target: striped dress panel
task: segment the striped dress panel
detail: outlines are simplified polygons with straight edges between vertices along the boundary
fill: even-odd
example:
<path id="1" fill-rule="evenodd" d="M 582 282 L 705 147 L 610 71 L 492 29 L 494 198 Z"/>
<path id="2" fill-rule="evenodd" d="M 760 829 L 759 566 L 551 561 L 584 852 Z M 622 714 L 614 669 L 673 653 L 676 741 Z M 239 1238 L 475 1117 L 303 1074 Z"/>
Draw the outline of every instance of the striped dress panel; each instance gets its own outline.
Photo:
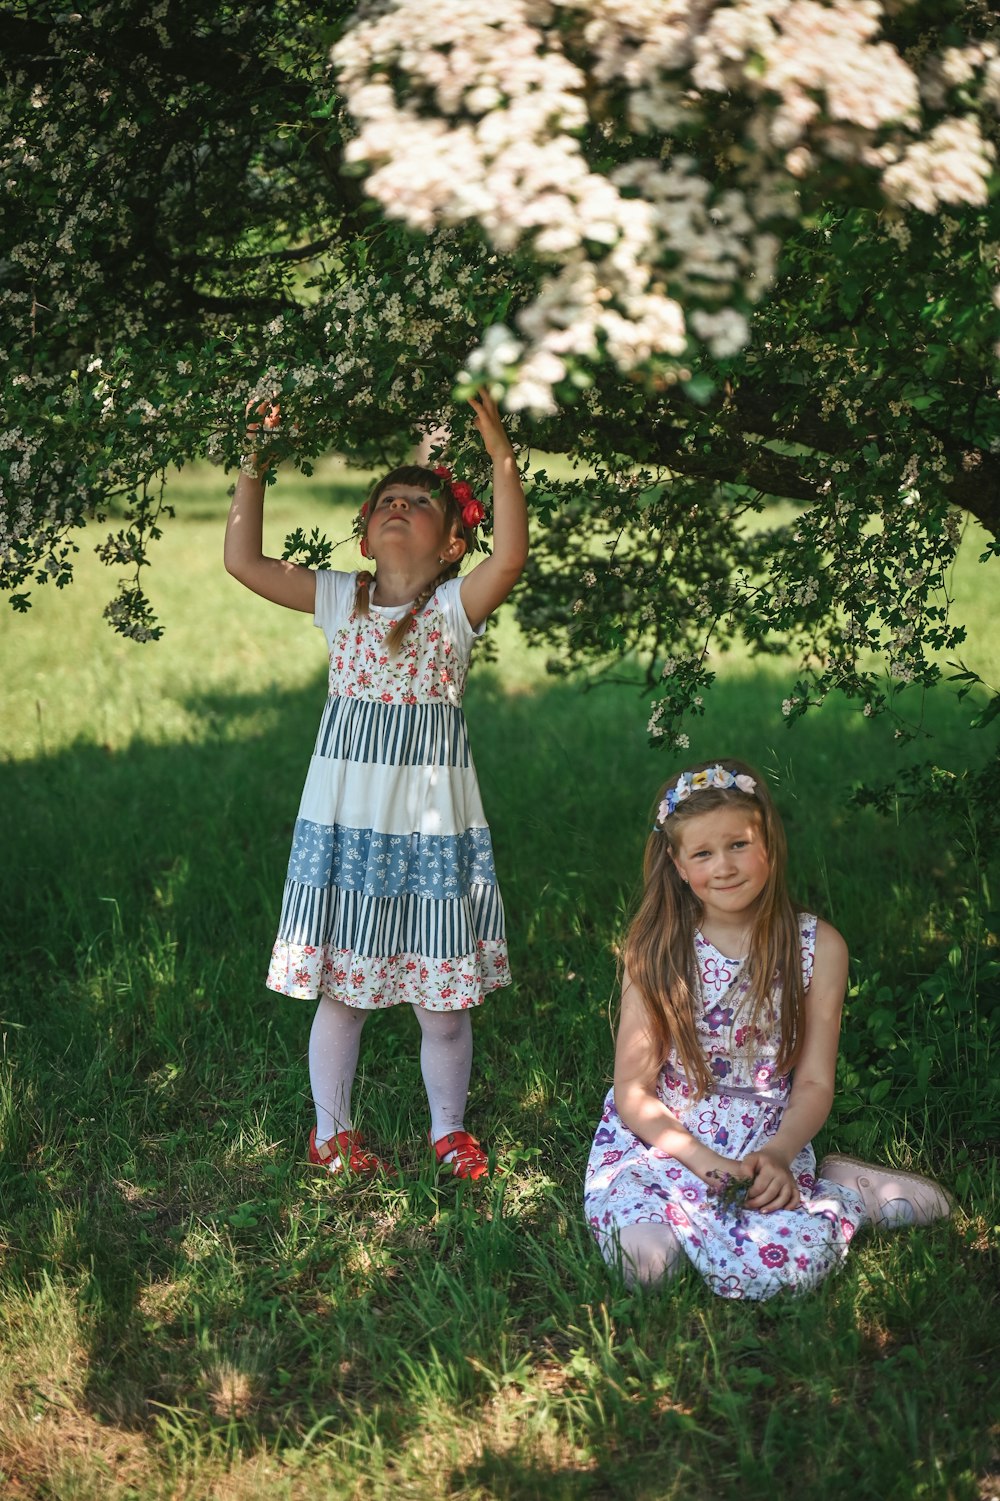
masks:
<path id="1" fill-rule="evenodd" d="M 327 700 L 318 731 L 314 754 L 318 757 L 397 767 L 434 765 L 465 768 L 471 764 L 466 720 L 461 709 L 448 703 L 428 703 L 406 704 L 331 696 Z"/>
<path id="2" fill-rule="evenodd" d="M 286 887 L 279 928 L 280 939 L 290 945 L 331 950 L 352 950 L 359 957 L 383 958 L 405 953 L 423 955 L 432 959 L 455 959 L 476 951 L 478 942 L 502 941 L 505 937 L 503 904 L 496 886 L 474 886 L 466 898 L 449 901 L 423 900 L 416 896 L 378 898 L 351 891 L 312 888 L 289 882 Z"/>

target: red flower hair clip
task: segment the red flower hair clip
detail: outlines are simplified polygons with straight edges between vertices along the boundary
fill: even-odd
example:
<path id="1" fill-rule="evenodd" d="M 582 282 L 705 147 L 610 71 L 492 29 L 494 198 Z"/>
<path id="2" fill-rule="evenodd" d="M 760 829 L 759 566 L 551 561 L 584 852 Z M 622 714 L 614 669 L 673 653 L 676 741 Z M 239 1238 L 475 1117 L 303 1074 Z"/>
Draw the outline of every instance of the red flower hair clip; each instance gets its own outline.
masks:
<path id="1" fill-rule="evenodd" d="M 369 503 L 366 499 L 360 508 L 355 528 L 356 533 L 359 539 L 359 549 L 364 559 L 371 560 L 372 556 L 365 532 L 369 511 Z"/>
<path id="2" fill-rule="evenodd" d="M 474 495 L 470 485 L 466 482 L 454 480 L 452 472 L 446 465 L 435 466 L 434 472 L 442 478 L 448 485 L 460 511 L 464 526 L 472 530 L 485 519 L 485 510 L 482 504 Z"/>

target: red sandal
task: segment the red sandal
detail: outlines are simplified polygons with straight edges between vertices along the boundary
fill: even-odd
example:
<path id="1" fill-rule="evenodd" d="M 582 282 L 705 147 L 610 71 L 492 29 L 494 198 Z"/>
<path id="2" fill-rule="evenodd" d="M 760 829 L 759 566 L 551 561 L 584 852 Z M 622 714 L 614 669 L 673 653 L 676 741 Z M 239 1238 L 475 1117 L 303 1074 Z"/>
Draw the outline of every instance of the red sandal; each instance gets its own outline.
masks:
<path id="1" fill-rule="evenodd" d="M 376 1155 L 365 1149 L 363 1137 L 360 1132 L 353 1130 L 342 1131 L 328 1141 L 317 1143 L 315 1126 L 309 1136 L 308 1160 L 312 1164 L 323 1168 L 332 1175 L 338 1173 L 346 1167 L 350 1173 L 371 1177 L 381 1173 L 395 1177 L 395 1169 Z"/>
<path id="2" fill-rule="evenodd" d="M 456 1178 L 477 1180 L 488 1175 L 490 1171 L 488 1159 L 478 1140 L 465 1130 L 456 1130 L 435 1141 L 428 1135 L 436 1155 L 437 1162 L 450 1169 Z M 444 1160 L 451 1153 L 455 1154 L 446 1164 Z"/>

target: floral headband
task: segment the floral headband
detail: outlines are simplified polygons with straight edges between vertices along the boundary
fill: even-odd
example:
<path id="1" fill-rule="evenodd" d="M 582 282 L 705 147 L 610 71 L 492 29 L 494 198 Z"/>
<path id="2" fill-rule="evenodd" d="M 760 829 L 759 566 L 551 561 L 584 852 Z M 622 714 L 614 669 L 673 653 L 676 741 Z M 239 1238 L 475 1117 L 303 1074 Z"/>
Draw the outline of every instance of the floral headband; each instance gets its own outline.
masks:
<path id="1" fill-rule="evenodd" d="M 735 789 L 749 795 L 754 795 L 758 783 L 747 774 L 729 770 L 718 764 L 703 770 L 692 772 L 683 772 L 674 786 L 668 789 L 657 810 L 657 825 L 661 824 L 674 813 L 679 804 L 687 800 L 693 793 L 713 789 Z"/>

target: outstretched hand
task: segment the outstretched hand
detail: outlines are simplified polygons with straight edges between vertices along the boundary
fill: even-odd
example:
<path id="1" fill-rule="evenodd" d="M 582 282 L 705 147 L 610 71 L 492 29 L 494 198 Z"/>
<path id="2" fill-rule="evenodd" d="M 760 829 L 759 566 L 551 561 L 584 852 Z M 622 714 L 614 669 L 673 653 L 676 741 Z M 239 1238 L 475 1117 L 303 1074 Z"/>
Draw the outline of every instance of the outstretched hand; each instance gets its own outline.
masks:
<path id="1" fill-rule="evenodd" d="M 788 1166 L 777 1154 L 772 1154 L 765 1148 L 748 1154 L 742 1160 L 742 1165 L 751 1172 L 753 1180 L 746 1197 L 745 1205 L 747 1209 L 766 1213 L 781 1209 L 790 1210 L 799 1207 L 801 1200 L 799 1187 Z"/>
<path id="2" fill-rule="evenodd" d="M 258 440 L 262 429 L 265 434 L 277 431 L 280 427 L 281 415 L 279 402 L 276 397 L 255 403 L 251 400 L 246 407 L 247 425 L 246 429 L 248 437 L 255 445 L 254 462 L 256 466 L 265 468 L 269 465 L 271 456 L 266 443 L 261 447 Z M 261 421 L 251 420 L 259 417 Z"/>
<path id="3" fill-rule="evenodd" d="M 275 398 L 263 400 L 255 404 L 252 400 L 248 402 L 245 410 L 247 418 L 258 417 L 263 419 L 262 423 L 264 431 L 272 431 L 280 427 L 281 416 L 279 401 Z M 256 435 L 261 430 L 261 422 L 248 420 L 247 425 L 247 433 Z"/>
<path id="4" fill-rule="evenodd" d="M 511 449 L 510 441 L 504 428 L 498 405 L 484 387 L 468 400 L 475 414 L 474 425 L 482 438 L 487 452 L 493 457 Z"/>

